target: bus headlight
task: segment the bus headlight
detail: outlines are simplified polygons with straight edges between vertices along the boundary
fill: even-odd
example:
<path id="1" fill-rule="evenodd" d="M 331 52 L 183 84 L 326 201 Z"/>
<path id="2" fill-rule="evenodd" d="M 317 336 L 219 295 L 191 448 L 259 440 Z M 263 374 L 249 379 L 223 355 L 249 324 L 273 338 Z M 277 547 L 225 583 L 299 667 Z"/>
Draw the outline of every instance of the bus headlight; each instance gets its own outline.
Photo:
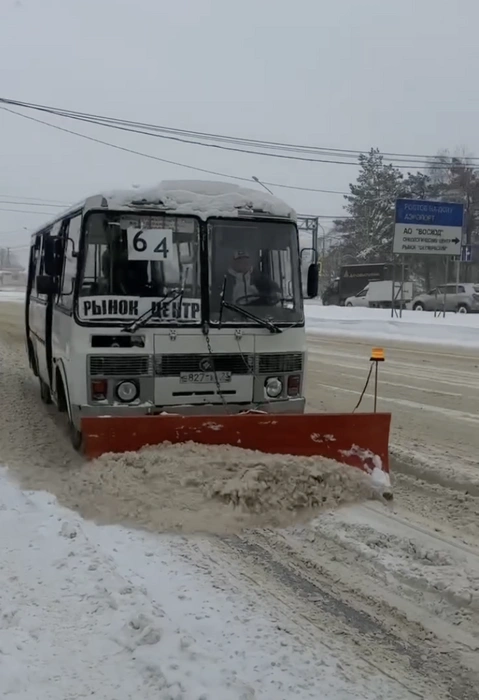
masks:
<path id="1" fill-rule="evenodd" d="M 265 391 L 266 395 L 270 398 L 276 398 L 282 393 L 283 387 L 283 383 L 279 378 L 275 377 L 271 377 L 265 380 Z"/>
<path id="2" fill-rule="evenodd" d="M 124 403 L 130 403 L 138 398 L 139 393 L 139 389 L 136 383 L 132 381 L 123 381 L 117 385 L 116 390 L 117 397 Z"/>

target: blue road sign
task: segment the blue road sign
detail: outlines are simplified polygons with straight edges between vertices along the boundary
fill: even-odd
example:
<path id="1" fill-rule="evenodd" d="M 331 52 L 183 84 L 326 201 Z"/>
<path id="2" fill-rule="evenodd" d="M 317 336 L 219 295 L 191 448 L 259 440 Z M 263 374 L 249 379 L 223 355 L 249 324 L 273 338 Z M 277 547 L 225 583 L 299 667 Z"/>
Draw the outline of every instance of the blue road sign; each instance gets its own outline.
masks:
<path id="1" fill-rule="evenodd" d="M 449 203 L 419 200 L 398 199 L 396 203 L 396 223 L 411 225 L 430 225 L 438 227 L 458 227 L 462 228 L 464 207 L 461 203 Z"/>
<path id="2" fill-rule="evenodd" d="M 462 230 L 464 215 L 464 204 L 418 200 L 398 199 L 396 203 L 393 252 L 405 255 L 414 254 L 461 255 Z"/>

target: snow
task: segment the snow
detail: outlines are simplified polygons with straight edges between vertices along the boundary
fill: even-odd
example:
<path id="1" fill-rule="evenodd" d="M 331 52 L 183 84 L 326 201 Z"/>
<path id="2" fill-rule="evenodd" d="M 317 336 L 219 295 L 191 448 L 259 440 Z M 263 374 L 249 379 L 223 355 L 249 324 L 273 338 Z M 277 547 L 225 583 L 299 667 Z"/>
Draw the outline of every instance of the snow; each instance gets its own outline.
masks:
<path id="1" fill-rule="evenodd" d="M 215 562 L 200 549 L 201 540 L 157 536 L 119 527 L 100 527 L 59 506 L 53 496 L 43 492 L 22 491 L 8 479 L 6 469 L 0 469 L 0 544 L 2 555 L 0 578 L 0 684 L 2 696 L 17 700 L 63 700 L 84 697 L 112 700 L 281 700 L 286 698 L 336 700 L 350 698 L 404 698 L 401 689 L 356 658 L 349 657 L 345 668 L 322 641 L 312 645 L 305 643 L 304 623 L 283 622 L 275 599 L 274 612 L 260 607 L 262 600 L 254 587 L 244 591 L 232 584 L 227 567 L 219 567 L 221 573 L 213 580 L 211 568 Z"/>
<path id="2" fill-rule="evenodd" d="M 386 489 L 391 490 L 391 483 L 389 475 L 379 466 L 375 466 L 371 474 L 371 479 L 374 486 L 379 490 Z"/>
<path id="3" fill-rule="evenodd" d="M 26 290 L 24 289 L 10 289 L 4 288 L 0 290 L 0 301 L 13 302 L 24 302 L 25 298 Z"/>
<path id="4" fill-rule="evenodd" d="M 351 572 L 351 576 L 360 576 L 369 569 L 378 581 L 386 583 L 388 590 L 416 602 L 420 599 L 423 610 L 428 610 L 434 617 L 462 625 L 462 631 L 467 632 L 465 623 L 469 617 L 473 627 L 479 599 L 479 559 L 477 550 L 448 537 L 436 529 L 425 529 L 415 523 L 409 512 L 393 506 L 387 512 L 373 504 L 355 506 L 323 516 L 312 524 L 318 537 L 333 539 L 355 555 L 354 560 L 359 568 Z M 473 647 L 477 649 L 477 641 L 471 638 Z"/>
<path id="5" fill-rule="evenodd" d="M 122 206 L 129 206 L 133 202 L 143 202 L 147 205 L 159 204 L 165 206 L 168 212 L 179 212 L 184 215 L 196 215 L 205 220 L 210 217 L 238 217 L 238 209 L 255 210 L 273 216 L 284 217 L 295 220 L 296 212 L 284 202 L 266 192 L 233 184 L 221 182 L 194 180 L 179 180 L 177 181 L 163 181 L 154 187 L 143 189 L 133 188 L 126 190 L 113 191 L 104 195 L 108 201 L 109 207 Z"/>
<path id="6" fill-rule="evenodd" d="M 38 230 L 84 207 L 90 199 L 97 200 L 89 206 L 101 207 L 101 198 L 106 198 L 109 208 L 131 208 L 132 202 L 143 202 L 146 208 L 156 205 L 170 213 L 181 215 L 194 215 L 204 220 L 210 217 L 238 217 L 238 209 L 253 210 L 275 217 L 283 217 L 295 221 L 297 217 L 296 211 L 282 200 L 264 191 L 253 188 L 248 188 L 229 183 L 204 180 L 166 180 L 152 187 L 144 188 L 135 185 L 127 189 L 113 190 L 95 194 L 69 207 L 53 219 L 44 223 Z"/>
<path id="7" fill-rule="evenodd" d="M 313 334 L 361 338 L 373 341 L 407 341 L 430 344 L 476 348 L 479 348 L 479 314 L 463 314 L 447 313 L 445 318 L 426 312 L 403 311 L 402 318 L 397 317 L 391 318 L 391 310 L 354 307 L 325 306 L 314 302 L 306 302 L 305 309 L 307 332 Z"/>

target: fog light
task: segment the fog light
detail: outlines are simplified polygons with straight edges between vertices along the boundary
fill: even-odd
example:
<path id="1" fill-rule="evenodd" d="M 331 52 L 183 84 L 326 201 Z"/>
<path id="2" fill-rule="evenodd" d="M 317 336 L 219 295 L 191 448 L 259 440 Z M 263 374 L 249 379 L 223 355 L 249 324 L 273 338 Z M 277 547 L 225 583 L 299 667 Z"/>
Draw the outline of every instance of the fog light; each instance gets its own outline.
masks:
<path id="1" fill-rule="evenodd" d="M 130 381 L 124 381 L 117 385 L 116 392 L 117 396 L 121 401 L 125 403 L 129 403 L 133 401 L 138 397 L 139 391 L 138 386 L 134 382 Z"/>
<path id="2" fill-rule="evenodd" d="M 271 398 L 275 398 L 279 396 L 283 389 L 283 383 L 279 378 L 275 377 L 271 377 L 265 380 L 265 391 L 267 396 Z"/>
<path id="3" fill-rule="evenodd" d="M 107 397 L 107 380 L 93 380 L 91 383 L 91 392 L 92 400 L 97 401 L 105 400 Z"/>
<path id="4" fill-rule="evenodd" d="M 301 381 L 300 375 L 292 375 L 288 377 L 287 390 L 289 396 L 298 396 L 300 389 L 300 379 Z"/>

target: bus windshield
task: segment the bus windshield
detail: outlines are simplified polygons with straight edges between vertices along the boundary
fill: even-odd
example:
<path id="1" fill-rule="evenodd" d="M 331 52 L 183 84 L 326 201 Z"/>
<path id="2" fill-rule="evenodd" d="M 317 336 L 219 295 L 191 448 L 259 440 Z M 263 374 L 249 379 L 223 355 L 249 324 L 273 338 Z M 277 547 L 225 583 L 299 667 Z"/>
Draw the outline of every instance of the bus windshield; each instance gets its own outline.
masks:
<path id="1" fill-rule="evenodd" d="M 190 320 L 200 322 L 199 224 L 194 218 L 157 214 L 140 214 L 120 212 L 94 213 L 86 217 L 83 265 L 79 295 L 79 316 L 86 320 L 99 320 L 103 317 L 133 319 L 144 313 L 155 304 L 160 304 L 163 297 L 182 291 L 182 298 L 176 304 L 164 304 L 164 314 L 158 313 L 155 318 Z"/>
<path id="2" fill-rule="evenodd" d="M 247 221 L 235 220 L 210 220 L 209 229 L 210 263 L 210 303 L 211 321 L 224 323 L 251 323 L 244 315 L 230 308 L 220 309 L 220 297 L 224 288 L 224 300 L 258 317 L 272 321 L 277 324 L 294 324 L 304 321 L 300 280 L 297 230 L 293 224 L 285 222 Z"/>

